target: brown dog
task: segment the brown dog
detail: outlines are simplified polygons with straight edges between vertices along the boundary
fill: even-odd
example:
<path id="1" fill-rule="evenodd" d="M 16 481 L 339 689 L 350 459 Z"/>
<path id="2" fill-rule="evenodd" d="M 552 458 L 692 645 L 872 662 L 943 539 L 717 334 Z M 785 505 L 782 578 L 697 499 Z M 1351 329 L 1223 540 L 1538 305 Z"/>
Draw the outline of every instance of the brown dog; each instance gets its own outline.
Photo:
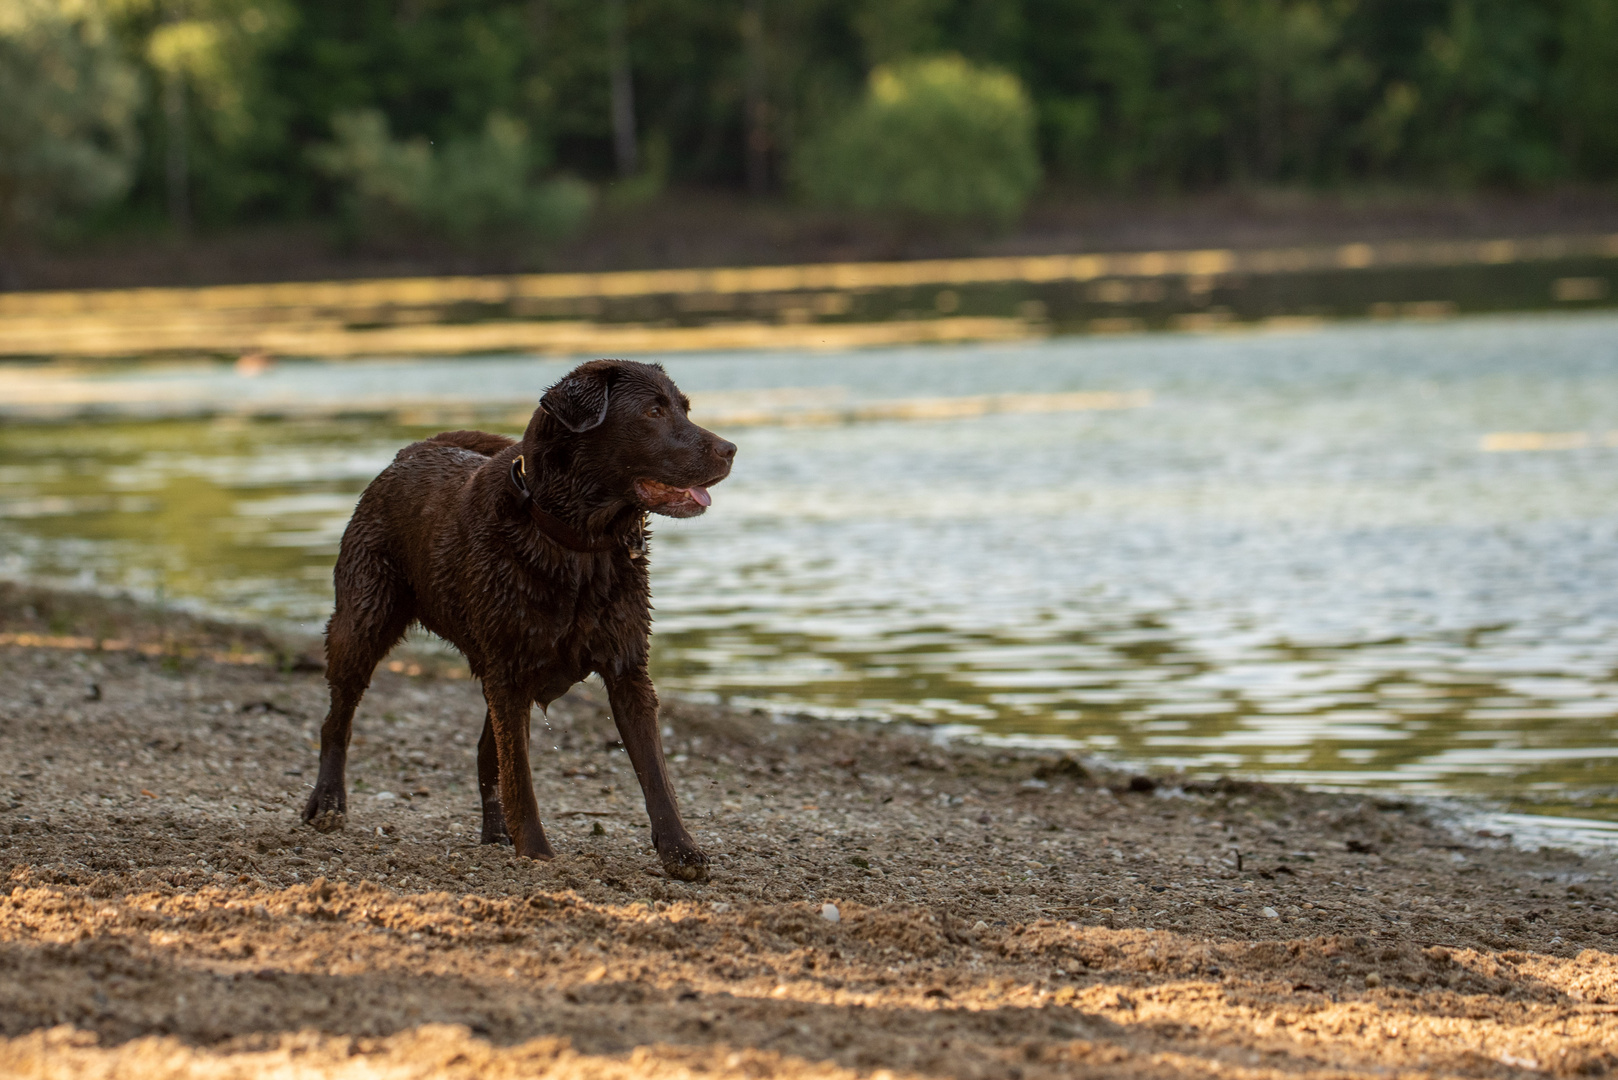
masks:
<path id="1" fill-rule="evenodd" d="M 689 403 L 659 366 L 600 359 L 580 366 L 545 392 L 520 442 L 483 432 L 451 431 L 407 447 L 366 489 L 344 534 L 334 574 L 336 605 L 327 629 L 327 675 L 332 701 L 322 731 L 319 775 L 302 817 L 320 832 L 341 828 L 346 817 L 345 765 L 353 715 L 376 666 L 414 621 L 457 646 L 482 684 L 488 709 L 477 755 L 485 843 L 512 841 L 519 854 L 548 859 L 554 855 L 539 818 L 528 758 L 530 707 L 546 707 L 592 671 L 603 677 L 619 734 L 643 789 L 655 847 L 668 874 L 688 881 L 705 878 L 707 858 L 683 825 L 665 767 L 658 723 L 658 700 L 648 673 L 650 595 L 646 551 L 646 511 L 684 518 L 702 513 L 710 501 L 706 488 L 728 476 L 737 447 L 689 421 Z"/>

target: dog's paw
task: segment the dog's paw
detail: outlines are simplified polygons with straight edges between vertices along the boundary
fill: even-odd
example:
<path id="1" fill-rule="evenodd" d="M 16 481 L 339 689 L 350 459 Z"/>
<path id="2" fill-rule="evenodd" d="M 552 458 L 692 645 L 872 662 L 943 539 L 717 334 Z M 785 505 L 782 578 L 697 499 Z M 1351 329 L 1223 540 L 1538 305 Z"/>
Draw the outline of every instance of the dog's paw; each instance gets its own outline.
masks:
<path id="1" fill-rule="evenodd" d="M 520 843 L 514 841 L 512 846 L 519 855 L 539 861 L 552 861 L 557 854 L 545 838 L 541 837 L 536 840 L 526 840 Z"/>
<path id="2" fill-rule="evenodd" d="M 659 854 L 664 871 L 672 878 L 688 882 L 699 882 L 708 880 L 708 857 L 699 848 Z"/>
<path id="3" fill-rule="evenodd" d="M 341 810 L 334 808 L 329 808 L 304 817 L 306 822 L 319 833 L 328 833 L 344 829 L 346 822 L 346 814 Z"/>
<path id="4" fill-rule="evenodd" d="M 340 792 L 334 795 L 317 789 L 310 796 L 302 812 L 302 820 L 318 832 L 327 833 L 343 829 L 346 822 L 346 800 Z"/>

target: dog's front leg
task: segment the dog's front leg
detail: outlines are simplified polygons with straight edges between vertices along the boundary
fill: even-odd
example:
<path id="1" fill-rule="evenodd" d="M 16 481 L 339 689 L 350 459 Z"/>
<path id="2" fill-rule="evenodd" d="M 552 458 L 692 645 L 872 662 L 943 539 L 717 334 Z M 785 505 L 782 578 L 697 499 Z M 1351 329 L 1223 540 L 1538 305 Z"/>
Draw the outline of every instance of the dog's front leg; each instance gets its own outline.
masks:
<path id="1" fill-rule="evenodd" d="M 517 853 L 531 858 L 550 859 L 555 856 L 539 818 L 529 763 L 529 716 L 533 700 L 532 692 L 486 678 L 484 688 L 498 769 L 499 802 L 504 811 L 506 825 Z"/>
<path id="2" fill-rule="evenodd" d="M 643 661 L 614 671 L 611 665 L 601 672 L 609 694 L 609 701 L 618 731 L 642 788 L 652 828 L 652 839 L 665 871 L 672 877 L 687 881 L 706 880 L 708 859 L 684 826 L 666 768 L 658 723 L 658 698 Z"/>

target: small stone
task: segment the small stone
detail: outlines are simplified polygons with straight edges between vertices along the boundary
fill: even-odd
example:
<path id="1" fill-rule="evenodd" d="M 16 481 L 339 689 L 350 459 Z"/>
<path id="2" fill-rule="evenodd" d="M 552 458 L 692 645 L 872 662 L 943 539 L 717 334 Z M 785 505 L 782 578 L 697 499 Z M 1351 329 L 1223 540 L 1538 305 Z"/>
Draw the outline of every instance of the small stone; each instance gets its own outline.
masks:
<path id="1" fill-rule="evenodd" d="M 1279 918 L 1279 913 L 1272 907 L 1266 906 L 1261 909 L 1261 914 L 1264 918 L 1271 919 L 1275 919 Z"/>
<path id="2" fill-rule="evenodd" d="M 1368 989 L 1372 989 L 1382 986 L 1382 978 L 1380 974 L 1374 971 L 1367 974 L 1364 979 L 1365 985 Z"/>
<path id="3" fill-rule="evenodd" d="M 717 914 L 722 914 L 730 911 L 730 904 L 726 902 L 717 902 L 712 905 L 711 910 Z"/>
<path id="4" fill-rule="evenodd" d="M 973 924 L 972 929 L 975 932 L 979 932 L 986 931 L 989 927 L 986 921 L 980 919 Z"/>
<path id="5" fill-rule="evenodd" d="M 828 902 L 823 905 L 820 912 L 821 918 L 831 923 L 835 924 L 840 921 L 840 911 L 836 905 Z"/>
<path id="6" fill-rule="evenodd" d="M 372 797 L 378 801 L 391 801 L 397 798 L 396 794 L 390 791 L 379 791 Z"/>

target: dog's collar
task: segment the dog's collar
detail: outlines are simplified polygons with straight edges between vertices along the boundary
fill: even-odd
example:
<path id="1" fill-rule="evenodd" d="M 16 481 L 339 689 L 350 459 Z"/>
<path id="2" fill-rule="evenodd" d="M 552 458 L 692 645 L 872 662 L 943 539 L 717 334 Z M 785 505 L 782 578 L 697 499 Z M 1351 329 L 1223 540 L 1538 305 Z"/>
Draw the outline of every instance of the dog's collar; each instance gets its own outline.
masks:
<path id="1" fill-rule="evenodd" d="M 539 507 L 527 484 L 525 455 L 518 455 L 512 464 L 509 473 L 510 482 L 518 494 L 520 504 L 527 505 L 532 520 L 541 533 L 559 546 L 578 553 L 601 553 L 627 547 L 631 559 L 643 558 L 645 554 L 644 527 L 644 516 L 632 535 L 625 540 L 607 540 L 591 543 L 577 530 L 565 521 Z"/>

